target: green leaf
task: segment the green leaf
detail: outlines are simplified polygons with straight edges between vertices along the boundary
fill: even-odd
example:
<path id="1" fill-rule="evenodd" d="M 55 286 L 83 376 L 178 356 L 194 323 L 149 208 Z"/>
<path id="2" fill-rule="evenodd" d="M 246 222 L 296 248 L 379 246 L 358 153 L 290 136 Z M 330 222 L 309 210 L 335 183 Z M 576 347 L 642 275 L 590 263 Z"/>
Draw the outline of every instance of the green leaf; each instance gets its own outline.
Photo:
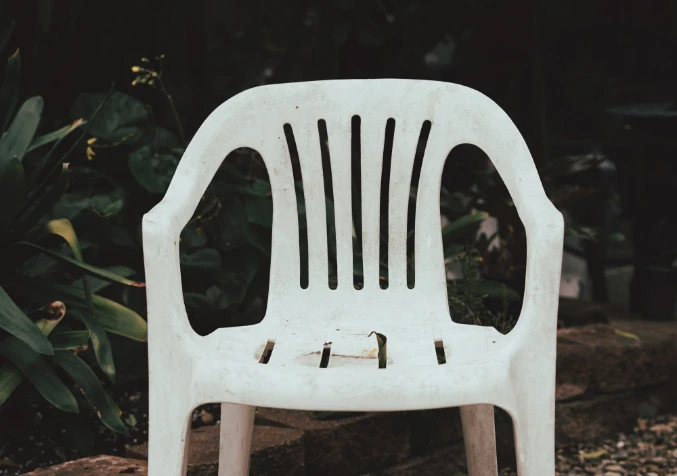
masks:
<path id="1" fill-rule="evenodd" d="M 137 273 L 134 269 L 121 265 L 115 265 L 102 268 L 109 272 L 127 279 Z M 102 290 L 113 284 L 111 281 L 93 277 L 90 280 L 90 287 L 93 293 L 97 293 Z M 82 286 L 81 280 L 77 280 L 72 283 L 72 285 L 78 287 Z M 145 287 L 145 283 L 138 283 L 140 285 Z"/>
<path id="2" fill-rule="evenodd" d="M 195 248 L 199 248 L 205 246 L 207 243 L 207 235 L 204 233 L 199 233 L 193 228 L 185 227 L 181 233 L 181 246 L 188 249 Z"/>
<path id="3" fill-rule="evenodd" d="M 14 302 L 2 287 L 0 287 L 0 327 L 27 344 L 31 348 L 40 354 L 53 355 L 54 351 L 50 343 L 35 324 Z"/>
<path id="4" fill-rule="evenodd" d="M 0 368 L 0 408 L 2 406 L 21 383 L 23 380 L 23 376 L 20 370 L 14 365 L 10 363 L 7 363 Z"/>
<path id="5" fill-rule="evenodd" d="M 20 370 L 14 365 L 10 363 L 6 363 L 0 370 L 0 408 L 4 403 L 23 380 L 23 376 Z M 53 319 L 42 319 L 35 324 L 41 332 L 46 338 L 63 318 L 64 313 L 62 312 Z"/>
<path id="6" fill-rule="evenodd" d="M 205 294 L 194 293 L 190 292 L 184 294 L 184 301 L 186 306 L 192 308 L 210 311 L 226 310 L 233 302 L 225 292 L 217 286 L 215 285 L 207 289 Z"/>
<path id="7" fill-rule="evenodd" d="M 26 193 L 25 186 L 25 179 L 23 166 L 18 158 L 13 158 L 5 165 L 4 169 L 0 169 L 0 194 L 2 206 L 0 204 L 0 223 L 4 228 L 0 233 L 1 235 L 8 231 L 10 225 L 21 208 L 24 202 Z"/>
<path id="8" fill-rule="evenodd" d="M 56 362 L 73 380 L 78 386 L 93 409 L 105 426 L 114 431 L 121 434 L 127 434 L 127 429 L 118 414 L 117 408 L 113 405 L 110 397 L 105 391 L 101 383 L 92 369 L 81 359 L 69 351 L 57 351 L 54 357 Z"/>
<path id="9" fill-rule="evenodd" d="M 22 160 L 35 134 L 41 118 L 44 103 L 42 98 L 38 96 L 34 96 L 25 101 L 19 110 L 6 133 L 0 137 L 0 171 L 14 157 Z"/>
<path id="10" fill-rule="evenodd" d="M 484 212 L 473 211 L 473 213 L 464 216 L 452 222 L 446 224 L 442 229 L 442 236 L 445 243 L 465 238 L 476 231 L 480 224 L 489 217 L 488 213 Z"/>
<path id="11" fill-rule="evenodd" d="M 62 195 L 53 207 L 53 213 L 55 217 L 72 220 L 84 211 L 91 210 L 102 216 L 112 216 L 117 214 L 124 208 L 124 191 L 120 188 L 107 193 L 99 193 L 93 194 L 87 190 L 80 190 L 70 193 Z"/>
<path id="12" fill-rule="evenodd" d="M 105 330 L 138 341 L 147 341 L 147 323 L 141 316 L 132 310 L 120 304 L 106 298 L 93 294 L 92 299 L 94 307 L 94 320 L 102 325 Z M 28 279 L 21 277 L 16 277 L 8 287 L 15 293 L 33 301 L 43 303 L 50 300 L 62 300 L 69 308 L 71 314 L 74 308 L 82 310 L 88 308 L 83 289 L 79 288 L 57 284 L 47 281 L 35 279 Z"/>
<path id="13" fill-rule="evenodd" d="M 140 185 L 151 194 L 162 194 L 166 191 L 179 161 L 178 157 L 173 154 L 155 154 L 150 147 L 144 146 L 134 151 L 129 158 L 129 166 L 132 174 Z"/>
<path id="14" fill-rule="evenodd" d="M 0 342 L 0 352 L 20 370 L 46 400 L 60 410 L 68 412 L 78 412 L 77 402 L 74 397 L 52 369 L 39 354 L 34 351 L 25 343 L 14 337 L 9 337 Z"/>
<path id="15" fill-rule="evenodd" d="M 143 103 L 128 95 L 117 91 L 112 93 L 103 106 L 100 112 L 94 119 L 89 130 L 90 134 L 107 142 L 117 142 L 131 135 L 140 136 L 140 129 L 133 126 L 144 120 L 149 116 L 149 112 Z M 74 119 L 82 117 L 90 121 L 94 113 L 106 96 L 104 93 L 83 93 L 78 96 L 70 113 Z"/>
<path id="16" fill-rule="evenodd" d="M 243 234 L 247 242 L 267 256 L 271 256 L 271 235 L 262 232 L 256 228 L 256 225 L 251 225 L 247 222 L 244 222 L 242 228 Z"/>
<path id="17" fill-rule="evenodd" d="M 32 248 L 37 250 L 68 265 L 92 276 L 100 278 L 111 283 L 115 283 L 135 287 L 144 287 L 146 284 L 133 281 L 126 278 L 109 270 L 94 266 L 61 254 L 34 244 L 29 242 L 17 242 L 12 246 L 23 246 Z"/>
<path id="18" fill-rule="evenodd" d="M 90 332 L 86 330 L 82 330 L 80 331 L 65 331 L 53 333 L 49 338 L 55 351 L 70 350 L 78 350 L 87 347 L 90 336 Z"/>
<path id="19" fill-rule="evenodd" d="M 108 337 L 100 323 L 96 321 L 94 317 L 95 313 L 92 294 L 87 277 L 83 272 L 82 277 L 82 281 L 85 298 L 87 305 L 82 314 L 82 319 L 85 325 L 90 332 L 94 351 L 98 362 L 102 370 L 107 376 L 111 382 L 115 383 L 115 368 L 113 359 L 111 346 Z M 62 219 L 63 220 L 52 220 L 46 225 L 49 232 L 62 237 L 69 245 L 77 261 L 84 263 L 79 243 L 74 230 L 70 222 Z"/>
<path id="20" fill-rule="evenodd" d="M 0 134 L 4 132 L 9 124 L 14 114 L 19 97 L 21 65 L 19 49 L 8 59 L 5 71 L 4 82 L 0 91 L 0 114 L 4 114 L 4 117 L 0 116 L 1 123 Z"/>
<path id="21" fill-rule="evenodd" d="M 58 142 L 85 123 L 82 119 L 77 119 L 72 123 L 54 131 L 34 138 L 29 147 L 27 153 L 53 142 Z"/>
<path id="22" fill-rule="evenodd" d="M 206 271 L 213 271 L 221 269 L 221 257 L 218 251 L 212 248 L 202 248 L 190 253 L 181 253 L 180 260 L 182 268 L 187 270 Z"/>
<path id="23" fill-rule="evenodd" d="M 268 228 L 272 228 L 273 212 L 273 203 L 271 199 L 257 199 L 247 201 L 245 205 L 244 214 L 249 222 Z"/>
<path id="24" fill-rule="evenodd" d="M 243 193 L 257 197 L 270 197 L 272 193 L 270 183 L 266 181 L 258 179 L 254 179 L 251 183 L 247 183 L 246 185 L 241 185 L 236 187 L 239 192 Z"/>

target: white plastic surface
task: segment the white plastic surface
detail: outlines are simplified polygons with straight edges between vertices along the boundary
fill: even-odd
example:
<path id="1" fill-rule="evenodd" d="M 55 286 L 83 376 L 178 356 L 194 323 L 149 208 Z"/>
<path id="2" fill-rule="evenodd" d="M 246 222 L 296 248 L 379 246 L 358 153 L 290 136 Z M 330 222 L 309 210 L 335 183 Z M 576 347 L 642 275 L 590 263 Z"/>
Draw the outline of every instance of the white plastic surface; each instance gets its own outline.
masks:
<path id="1" fill-rule="evenodd" d="M 563 241 L 563 218 L 546 196 L 527 146 L 511 119 L 489 98 L 469 88 L 449 83 L 390 79 L 329 81 L 265 86 L 245 91 L 218 107 L 204 122 L 186 150 L 164 199 L 143 218 L 143 232 L 148 306 L 150 386 L 149 476 L 184 476 L 189 416 L 198 404 L 223 401 L 231 427 L 222 428 L 222 449 L 233 458 L 221 457 L 219 475 L 246 475 L 249 446 L 241 441 L 250 437 L 253 406 L 308 410 L 359 411 L 388 411 L 476 405 L 464 413 L 463 421 L 492 426 L 485 405 L 502 406 L 514 419 L 519 475 L 524 476 L 554 475 L 554 425 L 556 321 Z M 260 325 L 220 329 L 203 338 L 192 332 L 183 301 L 179 259 L 179 236 L 227 153 L 239 147 L 252 147 L 263 156 L 270 178 L 274 205 L 270 285 L 267 313 Z M 462 143 L 476 144 L 488 154 L 506 184 L 527 232 L 528 249 L 525 294 L 519 323 L 507 336 L 494 329 L 453 323 L 448 310 L 439 205 L 442 167 L 451 148 Z M 318 120 L 326 120 L 334 195 L 337 245 L 338 289 L 329 289 L 326 218 Z M 407 204 L 413 159 L 422 124 L 428 119 L 432 123 L 419 181 L 415 221 L 415 287 L 407 288 L 406 237 Z M 292 126 L 300 158 L 306 204 L 309 251 L 309 287 L 301 289 L 297 206 L 290 157 L 282 125 Z M 360 116 L 362 210 L 351 210 L 351 117 Z M 385 127 L 389 118 L 396 119 L 387 211 L 379 209 Z M 352 221 L 360 211 L 363 222 L 364 289 L 356 290 L 353 285 Z M 389 212 L 388 289 L 379 288 L 379 216 Z M 485 445 L 490 451 L 467 450 L 470 459 L 494 453 L 492 431 L 465 429 L 475 447 Z M 387 367 L 379 369 L 374 331 L 387 336 Z M 495 473 L 495 462 L 470 462 L 476 476 Z M 319 368 L 324 344 L 332 342 L 328 368 Z M 446 364 L 437 364 L 435 340 L 444 344 Z M 268 364 L 259 362 L 267 342 L 275 342 Z"/>

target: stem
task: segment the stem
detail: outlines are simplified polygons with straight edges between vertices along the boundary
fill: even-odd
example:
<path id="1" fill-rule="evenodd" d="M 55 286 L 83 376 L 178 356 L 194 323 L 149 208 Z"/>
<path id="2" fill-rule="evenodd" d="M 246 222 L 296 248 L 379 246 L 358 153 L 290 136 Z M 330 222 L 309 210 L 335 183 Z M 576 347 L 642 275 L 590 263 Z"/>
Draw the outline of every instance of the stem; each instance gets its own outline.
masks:
<path id="1" fill-rule="evenodd" d="M 187 146 L 187 142 L 185 138 L 184 130 L 172 97 L 168 92 L 162 80 L 158 79 L 160 86 L 161 91 L 166 97 L 168 101 L 176 123 L 180 138 L 184 146 Z"/>

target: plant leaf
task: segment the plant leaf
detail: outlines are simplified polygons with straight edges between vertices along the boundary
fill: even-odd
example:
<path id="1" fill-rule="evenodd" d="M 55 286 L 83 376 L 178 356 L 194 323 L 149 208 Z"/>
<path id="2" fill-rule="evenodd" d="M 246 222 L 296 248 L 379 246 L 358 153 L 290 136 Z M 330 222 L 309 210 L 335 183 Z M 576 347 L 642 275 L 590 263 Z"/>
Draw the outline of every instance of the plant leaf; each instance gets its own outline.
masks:
<path id="1" fill-rule="evenodd" d="M 20 370 L 14 365 L 10 363 L 6 363 L 0 370 L 0 408 L 4 403 L 23 380 L 23 376 Z M 49 335 L 56 326 L 62 319 L 64 314 L 62 312 L 57 319 L 42 319 L 35 324 L 45 337 Z"/>
<path id="2" fill-rule="evenodd" d="M 137 341 L 147 341 L 147 323 L 141 316 L 132 310 L 120 304 L 106 298 L 93 294 L 94 320 L 102 325 L 105 330 Z M 48 281 L 16 277 L 9 286 L 13 292 L 38 302 L 44 302 L 48 300 L 62 300 L 69 308 L 69 312 L 73 313 L 73 308 L 80 309 L 86 309 L 87 305 L 83 290 L 75 287 L 57 284 Z"/>
<path id="3" fill-rule="evenodd" d="M 44 172 L 50 162 L 50 158 L 54 152 L 61 143 L 64 138 L 87 122 L 79 118 L 71 124 L 51 133 L 46 134 L 35 139 L 34 140 L 28 150 L 27 153 L 51 142 L 55 142 L 46 155 L 39 160 L 34 169 L 30 177 L 30 183 L 35 184 L 40 179 L 42 181 Z"/>
<path id="4" fill-rule="evenodd" d="M 21 71 L 20 56 L 19 49 L 12 55 L 11 55 L 7 62 L 5 71 L 4 82 L 0 91 L 0 112 L 4 112 L 5 116 L 0 118 L 1 122 L 0 135 L 5 131 L 14 114 L 19 97 L 19 92 Z"/>
<path id="5" fill-rule="evenodd" d="M 38 96 L 34 96 L 25 101 L 19 110 L 6 133 L 0 137 L 0 171 L 14 157 L 22 160 L 35 134 L 41 118 L 44 103 L 42 98 Z"/>
<path id="6" fill-rule="evenodd" d="M 114 91 L 103 105 L 99 113 L 94 117 L 95 112 L 107 95 L 100 93 L 83 93 L 78 96 L 70 113 L 74 119 L 82 117 L 91 122 L 91 127 L 89 131 L 91 135 L 109 142 L 117 142 L 131 135 L 141 136 L 139 128 L 133 126 L 148 117 L 149 111 L 142 102 L 124 93 Z"/>
<path id="7" fill-rule="evenodd" d="M 102 268 L 121 277 L 127 278 L 137 273 L 134 269 L 121 265 L 115 265 Z M 97 293 L 102 290 L 113 284 L 109 281 L 93 277 L 90 280 L 90 287 L 93 293 Z M 73 286 L 82 286 L 81 280 L 77 280 L 72 283 Z M 136 283 L 141 286 L 145 286 L 145 283 Z"/>
<path id="8" fill-rule="evenodd" d="M 111 346 L 107 335 L 100 323 L 95 320 L 95 313 L 92 294 L 87 277 L 83 272 L 82 277 L 82 281 L 85 298 L 87 305 L 82 314 L 82 319 L 89 331 L 91 336 L 94 352 L 101 368 L 111 382 L 115 383 L 115 367 L 113 359 Z M 62 220 L 52 220 L 47 225 L 47 230 L 52 233 L 62 237 L 69 245 L 77 261 L 84 262 L 78 240 L 74 230 L 71 224 L 68 220 L 60 219 Z"/>
<path id="9" fill-rule="evenodd" d="M 447 225 L 442 228 L 442 235 L 445 242 L 458 240 L 464 238 L 472 232 L 476 230 L 480 223 L 489 217 L 488 213 L 475 211 L 456 220 L 447 224 Z"/>
<path id="10" fill-rule="evenodd" d="M 29 242 L 17 242 L 12 246 L 23 246 L 35 249 L 45 254 L 82 271 L 92 276 L 100 278 L 111 283 L 115 283 L 135 287 L 144 287 L 146 283 L 142 283 L 130 280 L 120 275 L 103 268 L 87 264 L 83 261 L 77 260 Z"/>
<path id="11" fill-rule="evenodd" d="M 273 210 L 273 202 L 269 199 L 257 199 L 255 200 L 250 200 L 246 202 L 244 212 L 246 217 L 249 222 L 263 226 L 267 228 L 272 228 Z"/>
<path id="12" fill-rule="evenodd" d="M 212 248 L 202 248 L 190 253 L 182 253 L 180 257 L 181 266 L 187 270 L 208 271 L 213 271 L 221 269 L 221 256 L 218 251 Z"/>
<path id="13" fill-rule="evenodd" d="M 50 343 L 35 324 L 14 302 L 2 287 L 0 287 L 0 327 L 20 340 L 24 342 L 35 351 L 41 354 L 53 355 L 54 351 Z"/>
<path id="14" fill-rule="evenodd" d="M 86 347 L 88 344 L 90 336 L 90 332 L 86 330 L 79 331 L 65 331 L 53 333 L 49 338 L 55 351 L 70 350 L 78 350 Z"/>
<path id="15" fill-rule="evenodd" d="M 127 434 L 127 429 L 119 416 L 117 411 L 93 370 L 81 359 L 69 351 L 57 351 L 54 357 L 56 362 L 73 380 L 77 384 L 87 400 L 103 423 L 110 429 L 118 433 Z"/>
<path id="16" fill-rule="evenodd" d="M 44 359 L 23 342 L 14 337 L 9 337 L 0 342 L 0 352 L 10 361 L 19 368 L 24 375 L 48 402 L 63 411 L 76 413 L 79 409 L 75 398 Z"/>
<path id="17" fill-rule="evenodd" d="M 30 152 L 50 143 L 59 141 L 85 123 L 81 118 L 72 123 L 54 131 L 34 138 L 29 147 L 26 153 Z"/>
<path id="18" fill-rule="evenodd" d="M 145 190 L 152 194 L 161 194 L 166 191 L 170 183 L 179 160 L 178 157 L 172 154 L 154 154 L 149 146 L 144 146 L 132 152 L 128 159 L 130 170 L 137 181 Z"/>

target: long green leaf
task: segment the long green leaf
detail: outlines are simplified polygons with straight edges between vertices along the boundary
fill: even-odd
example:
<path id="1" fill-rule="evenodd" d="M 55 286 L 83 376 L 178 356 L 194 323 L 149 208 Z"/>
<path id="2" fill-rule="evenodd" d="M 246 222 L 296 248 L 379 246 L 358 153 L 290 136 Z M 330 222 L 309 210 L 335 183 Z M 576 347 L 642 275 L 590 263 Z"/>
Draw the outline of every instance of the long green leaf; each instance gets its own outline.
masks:
<path id="1" fill-rule="evenodd" d="M 83 288 L 87 306 L 82 315 L 83 321 L 90 332 L 94 351 L 98 362 L 102 370 L 111 382 L 115 383 L 115 367 L 113 359 L 112 350 L 108 337 L 103 328 L 94 318 L 95 313 L 92 294 L 88 279 L 83 272 L 82 277 Z M 77 237 L 70 221 L 63 219 L 59 220 L 52 220 L 47 225 L 47 230 L 52 233 L 61 237 L 68 243 L 77 261 L 84 263 L 79 243 Z"/>
<path id="2" fill-rule="evenodd" d="M 0 205 L 0 222 L 4 229 L 0 233 L 1 236 L 8 230 L 10 225 L 23 204 L 25 197 L 25 179 L 24 170 L 21 162 L 16 157 L 8 161 L 4 169 L 0 169 L 0 196 L 2 199 Z"/>
<path id="3" fill-rule="evenodd" d="M 79 118 L 71 124 L 51 133 L 41 136 L 35 139 L 29 148 L 28 152 L 29 152 L 50 142 L 55 142 L 46 155 L 39 160 L 34 169 L 29 181 L 31 184 L 35 184 L 39 180 L 43 180 L 45 171 L 50 163 L 50 159 L 61 143 L 68 135 L 87 122 Z"/>
<path id="4" fill-rule="evenodd" d="M 25 101 L 19 110 L 6 133 L 0 137 L 0 169 L 4 168 L 5 164 L 15 157 L 22 160 L 35 134 L 41 118 L 44 104 L 43 99 L 38 96 L 34 96 Z"/>
<path id="5" fill-rule="evenodd" d="M 88 133 L 92 123 L 98 114 L 104 104 L 110 96 L 114 88 L 114 82 L 101 103 L 96 110 L 87 124 L 82 134 L 71 146 L 64 155 L 59 158 L 54 164 L 51 164 L 51 168 L 45 175 L 45 177 L 35 189 L 35 190 L 29 197 L 28 202 L 31 204 L 35 197 L 41 195 L 49 182 L 52 175 L 58 172 L 60 167 L 62 167 L 69 155 L 77 148 Z"/>
<path id="6" fill-rule="evenodd" d="M 20 76 L 21 70 L 19 49 L 9 59 L 6 65 L 4 82 L 0 92 L 0 113 L 4 113 L 4 117 L 0 117 L 1 122 L 0 135 L 5 131 L 14 114 L 19 97 Z"/>
<path id="7" fill-rule="evenodd" d="M 82 330 L 84 331 L 66 331 L 53 333 L 49 338 L 55 351 L 72 350 L 77 350 L 87 347 L 90 336 L 90 331 Z"/>
<path id="8" fill-rule="evenodd" d="M 100 323 L 105 330 L 140 342 L 147 341 L 147 323 L 141 316 L 132 310 L 120 304 L 106 298 L 96 295 L 92 295 L 95 314 L 94 320 Z M 86 309 L 87 305 L 83 290 L 72 286 L 61 285 L 46 281 L 16 277 L 7 287 L 17 294 L 39 303 L 48 300 L 62 300 L 68 307 L 70 313 L 74 308 L 81 309 Z"/>
<path id="9" fill-rule="evenodd" d="M 137 273 L 134 269 L 121 265 L 112 265 L 103 269 L 122 277 L 127 278 Z M 90 279 L 90 286 L 93 293 L 97 293 L 114 283 L 112 282 L 94 277 Z M 81 280 L 77 280 L 72 283 L 73 286 L 81 286 Z M 137 283 L 142 286 L 145 286 L 145 283 Z"/>
<path id="10" fill-rule="evenodd" d="M 78 406 L 75 398 L 44 359 L 23 342 L 14 337 L 9 337 L 0 342 L 0 352 L 11 362 L 19 368 L 24 375 L 47 401 L 62 411 L 78 413 Z"/>
<path id="11" fill-rule="evenodd" d="M 14 302 L 4 289 L 0 286 L 0 327 L 20 340 L 24 342 L 35 351 L 41 354 L 53 355 L 54 351 L 50 343 L 35 324 Z"/>
<path id="12" fill-rule="evenodd" d="M 74 268 L 76 268 L 92 276 L 100 278 L 111 283 L 115 283 L 135 287 L 144 287 L 146 284 L 133 281 L 108 270 L 79 261 L 29 242 L 17 242 L 12 246 L 23 246 L 33 248 Z"/>
<path id="13" fill-rule="evenodd" d="M 118 433 L 127 434 L 127 429 L 118 414 L 110 399 L 93 370 L 82 360 L 69 351 L 57 351 L 55 354 L 55 361 L 74 381 L 79 387 L 87 400 L 101 420 L 108 428 Z"/>
<path id="14" fill-rule="evenodd" d="M 476 229 L 482 221 L 486 220 L 490 216 L 485 212 L 474 212 L 449 223 L 442 228 L 442 235 L 445 242 L 456 240 L 465 236 L 474 229 Z"/>
<path id="15" fill-rule="evenodd" d="M 86 121 L 79 119 L 70 124 L 65 126 L 52 132 L 35 137 L 28 148 L 27 153 L 43 146 L 62 139 L 82 125 Z"/>
<path id="16" fill-rule="evenodd" d="M 0 408 L 23 380 L 23 376 L 21 372 L 16 366 L 11 363 L 6 363 L 0 370 Z M 63 318 L 65 312 L 60 312 L 55 319 L 42 319 L 36 322 L 36 325 L 44 336 L 48 336 Z M 65 306 L 61 308 L 65 310 Z"/>

